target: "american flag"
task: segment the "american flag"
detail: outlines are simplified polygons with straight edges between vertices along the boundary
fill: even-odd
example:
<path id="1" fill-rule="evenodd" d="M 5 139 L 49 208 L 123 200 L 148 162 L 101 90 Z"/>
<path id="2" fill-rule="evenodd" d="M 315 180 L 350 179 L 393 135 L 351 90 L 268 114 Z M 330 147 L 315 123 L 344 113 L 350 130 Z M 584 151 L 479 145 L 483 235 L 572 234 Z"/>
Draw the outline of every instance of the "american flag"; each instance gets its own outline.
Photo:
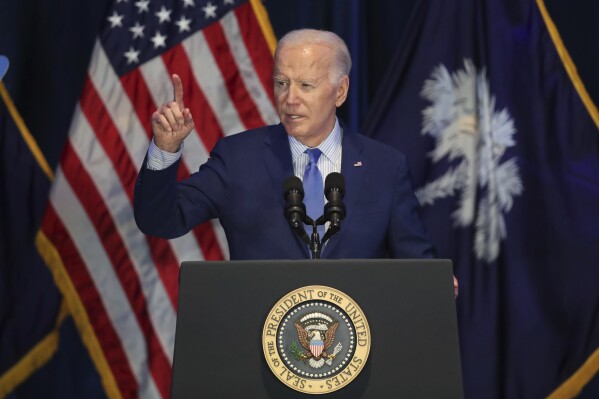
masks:
<path id="1" fill-rule="evenodd" d="M 179 263 L 186 260 L 215 260 L 228 258 L 225 236 L 217 221 L 205 223 L 183 237 L 168 241 L 143 235 L 134 224 L 132 204 L 134 184 L 151 139 L 151 114 L 160 104 L 173 99 L 170 75 L 177 73 L 183 81 L 186 102 L 194 117 L 196 129 L 185 141 L 179 178 L 184 178 L 198 169 L 220 137 L 278 121 L 273 105 L 272 76 L 274 38 L 265 10 L 259 1 L 225 0 L 117 0 L 108 10 L 104 24 L 97 38 L 81 96 L 75 109 L 68 138 L 58 167 L 37 243 L 66 299 L 84 341 L 100 373 L 107 396 L 118 398 L 169 398 L 177 303 L 177 284 Z"/>

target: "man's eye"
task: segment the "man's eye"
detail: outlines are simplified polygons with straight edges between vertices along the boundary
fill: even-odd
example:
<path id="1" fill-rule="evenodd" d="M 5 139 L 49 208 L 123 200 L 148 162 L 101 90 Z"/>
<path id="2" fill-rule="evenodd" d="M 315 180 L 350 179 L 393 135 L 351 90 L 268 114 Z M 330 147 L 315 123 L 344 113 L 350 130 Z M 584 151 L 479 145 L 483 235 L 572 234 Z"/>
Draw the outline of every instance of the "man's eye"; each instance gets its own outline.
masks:
<path id="1" fill-rule="evenodd" d="M 287 82 L 283 81 L 276 81 L 276 84 L 281 87 L 285 87 L 289 84 Z"/>

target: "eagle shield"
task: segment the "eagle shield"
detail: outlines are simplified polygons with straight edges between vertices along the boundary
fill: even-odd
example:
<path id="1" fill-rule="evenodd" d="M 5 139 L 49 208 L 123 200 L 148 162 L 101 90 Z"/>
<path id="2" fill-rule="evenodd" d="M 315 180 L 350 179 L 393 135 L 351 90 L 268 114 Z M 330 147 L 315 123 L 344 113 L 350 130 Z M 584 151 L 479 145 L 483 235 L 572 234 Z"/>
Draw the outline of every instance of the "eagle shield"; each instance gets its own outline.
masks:
<path id="1" fill-rule="evenodd" d="M 300 344 L 305 350 L 300 357 L 302 360 L 306 361 L 314 368 L 319 368 L 323 366 L 326 360 L 327 364 L 331 365 L 334 358 L 341 348 L 335 348 L 335 352 L 328 351 L 334 341 L 336 331 L 340 323 L 328 315 L 320 312 L 315 312 L 304 315 L 294 322 Z"/>

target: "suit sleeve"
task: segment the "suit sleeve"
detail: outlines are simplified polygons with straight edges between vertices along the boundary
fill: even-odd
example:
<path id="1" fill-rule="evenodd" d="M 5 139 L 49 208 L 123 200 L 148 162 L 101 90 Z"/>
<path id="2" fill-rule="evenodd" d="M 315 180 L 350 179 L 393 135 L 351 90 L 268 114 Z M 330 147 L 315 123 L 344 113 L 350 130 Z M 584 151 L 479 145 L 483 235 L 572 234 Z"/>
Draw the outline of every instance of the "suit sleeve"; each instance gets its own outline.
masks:
<path id="1" fill-rule="evenodd" d="M 391 258 L 398 258 L 415 259 L 420 258 L 432 258 L 436 257 L 436 253 L 425 227 L 420 216 L 420 206 L 416 197 L 413 192 L 412 185 L 405 156 L 401 155 L 400 162 L 395 182 L 394 201 L 389 239 L 389 246 L 391 250 Z"/>
<path id="2" fill-rule="evenodd" d="M 225 142 L 220 140 L 213 151 L 209 160 L 200 167 L 199 171 L 193 174 L 187 179 L 177 182 L 177 172 L 180 160 L 163 170 L 151 170 L 147 169 L 145 160 L 137 178 L 134 194 L 134 214 L 137 225 L 142 232 L 149 235 L 170 239 L 184 235 L 199 224 L 213 218 L 217 218 L 225 207 L 228 201 L 228 179 L 229 175 L 225 161 L 227 151 Z"/>

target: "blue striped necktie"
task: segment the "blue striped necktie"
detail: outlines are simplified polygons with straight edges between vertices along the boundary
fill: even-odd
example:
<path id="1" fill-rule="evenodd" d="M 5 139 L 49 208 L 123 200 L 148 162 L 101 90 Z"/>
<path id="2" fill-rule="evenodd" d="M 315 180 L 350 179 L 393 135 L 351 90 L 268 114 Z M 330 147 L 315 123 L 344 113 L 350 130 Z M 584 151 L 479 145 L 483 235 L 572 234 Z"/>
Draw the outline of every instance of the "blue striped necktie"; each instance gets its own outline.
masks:
<path id="1" fill-rule="evenodd" d="M 323 214 L 324 205 L 323 180 L 321 173 L 317 165 L 318 160 L 322 152 L 317 148 L 305 150 L 310 158 L 305 170 L 303 178 L 304 191 L 305 193 L 304 202 L 306 206 L 306 211 L 308 216 L 315 220 Z M 318 226 L 318 232 L 321 239 L 322 239 L 324 232 L 324 226 Z M 311 236 L 312 232 L 312 227 L 307 225 L 305 227 L 308 234 Z"/>

